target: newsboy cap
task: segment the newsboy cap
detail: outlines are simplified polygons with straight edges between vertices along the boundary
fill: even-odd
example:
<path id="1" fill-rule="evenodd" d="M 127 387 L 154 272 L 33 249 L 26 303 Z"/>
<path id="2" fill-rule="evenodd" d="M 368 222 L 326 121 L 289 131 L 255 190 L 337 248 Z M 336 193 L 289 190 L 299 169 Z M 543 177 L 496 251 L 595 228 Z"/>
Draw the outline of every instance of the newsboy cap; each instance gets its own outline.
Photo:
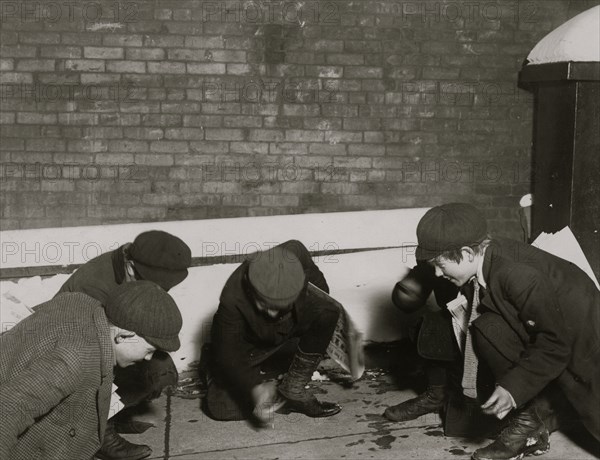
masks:
<path id="1" fill-rule="evenodd" d="M 135 333 L 159 350 L 168 351 L 176 351 L 180 346 L 179 333 L 182 326 L 182 319 L 181 314 L 174 300 L 166 291 L 151 281 L 140 280 L 120 284 L 110 292 L 105 305 L 106 316 L 111 323 L 118 327 Z"/>
<path id="2" fill-rule="evenodd" d="M 143 279 L 153 281 L 167 291 L 184 280 L 188 274 L 188 269 L 191 264 L 191 251 L 187 244 L 179 238 L 164 231 L 153 230 L 142 233 L 135 238 L 128 251 L 129 257 L 133 260 L 135 269 Z"/>
<path id="3" fill-rule="evenodd" d="M 416 254 L 416 260 L 430 260 L 446 252 L 479 243 L 487 236 L 487 223 L 483 214 L 475 207 L 466 203 L 449 203 L 429 209 L 418 223 L 417 230 L 418 244 Z"/>
<path id="4" fill-rule="evenodd" d="M 254 254 L 250 260 L 248 272 L 248 279 L 258 297 L 273 307 L 286 308 L 295 301 L 305 286 L 305 276 L 302 264 L 292 251 L 279 247 L 274 248 Z"/>

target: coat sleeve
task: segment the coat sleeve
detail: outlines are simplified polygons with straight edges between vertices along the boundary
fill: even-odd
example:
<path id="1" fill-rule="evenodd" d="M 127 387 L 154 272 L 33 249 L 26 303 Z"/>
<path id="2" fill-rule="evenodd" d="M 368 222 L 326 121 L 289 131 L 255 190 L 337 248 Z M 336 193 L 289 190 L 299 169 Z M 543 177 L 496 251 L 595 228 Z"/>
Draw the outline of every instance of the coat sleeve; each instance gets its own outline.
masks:
<path id="1" fill-rule="evenodd" d="M 248 398 L 252 388 L 262 382 L 261 378 L 250 364 L 248 352 L 253 346 L 245 340 L 245 333 L 246 327 L 245 320 L 238 310 L 232 306 L 221 303 L 213 320 L 211 334 L 214 347 L 214 359 L 219 371 L 229 384 L 233 385 Z"/>
<path id="2" fill-rule="evenodd" d="M 521 357 L 511 369 L 497 383 L 510 392 L 518 407 L 534 397 L 549 383 L 560 375 L 568 365 L 571 354 L 571 345 L 568 341 L 563 315 L 554 294 L 554 290 L 549 281 L 541 272 L 524 265 L 519 265 L 518 269 L 512 268 L 501 277 L 503 295 L 509 303 L 517 309 L 518 316 L 530 338 Z"/>
<path id="3" fill-rule="evenodd" d="M 15 377 L 6 381 L 0 385 L 0 412 L 2 420 L 2 427 L 0 431 L 0 458 L 9 459 L 11 452 L 16 444 L 19 436 L 34 424 L 36 418 L 46 414 L 61 403 L 63 399 L 76 391 L 81 386 L 83 378 L 80 360 L 77 350 L 73 348 L 64 347 L 55 349 L 50 353 L 35 361 L 26 369 Z"/>
<path id="4" fill-rule="evenodd" d="M 311 258 L 310 253 L 303 243 L 297 240 L 290 240 L 280 245 L 294 253 L 298 258 L 303 266 L 307 281 L 310 282 L 325 292 L 329 293 L 329 287 L 323 274 Z"/>

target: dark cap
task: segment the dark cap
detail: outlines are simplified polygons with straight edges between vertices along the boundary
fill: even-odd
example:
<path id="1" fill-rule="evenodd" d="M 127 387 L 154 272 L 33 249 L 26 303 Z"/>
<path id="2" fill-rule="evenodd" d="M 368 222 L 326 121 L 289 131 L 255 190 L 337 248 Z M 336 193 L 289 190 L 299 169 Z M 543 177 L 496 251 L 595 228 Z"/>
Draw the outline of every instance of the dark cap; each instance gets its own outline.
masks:
<path id="1" fill-rule="evenodd" d="M 180 346 L 180 341 L 178 335 L 182 326 L 182 319 L 181 314 L 175 302 L 167 292 L 151 281 L 142 280 L 122 283 L 110 292 L 105 307 L 107 319 L 115 326 L 135 333 L 159 350 L 168 351 L 176 351 Z"/>
<path id="2" fill-rule="evenodd" d="M 188 269 L 191 264 L 191 250 L 180 238 L 163 231 L 154 230 L 142 233 L 135 238 L 128 251 L 130 259 L 134 261 L 135 269 L 143 279 L 153 281 L 167 291 L 184 280 L 188 274 Z"/>
<path id="3" fill-rule="evenodd" d="M 250 260 L 248 275 L 249 281 L 258 297 L 274 307 L 285 308 L 295 301 L 305 286 L 305 276 L 302 264 L 293 252 L 280 247 L 274 247 L 272 249 L 254 254 Z"/>
<path id="4" fill-rule="evenodd" d="M 482 241 L 487 236 L 487 224 L 484 215 L 472 205 L 464 203 L 449 203 L 429 209 L 421 219 L 417 227 L 418 246 L 416 252 L 416 260 L 430 260 L 447 251 L 455 250 L 465 246 L 471 246 Z"/>

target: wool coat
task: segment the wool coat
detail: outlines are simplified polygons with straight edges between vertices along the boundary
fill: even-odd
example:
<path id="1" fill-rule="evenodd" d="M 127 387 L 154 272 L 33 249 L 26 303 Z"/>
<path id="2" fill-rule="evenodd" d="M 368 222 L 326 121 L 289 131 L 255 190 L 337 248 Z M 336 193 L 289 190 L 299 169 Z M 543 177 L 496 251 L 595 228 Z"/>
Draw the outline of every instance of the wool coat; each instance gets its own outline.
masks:
<path id="1" fill-rule="evenodd" d="M 118 257 L 123 251 L 123 246 L 118 249 L 102 254 L 87 262 L 77 269 L 65 282 L 60 288 L 59 293 L 68 292 L 83 292 L 105 304 L 109 294 L 113 289 L 124 282 L 125 278 L 124 264 L 123 260 Z"/>
<path id="2" fill-rule="evenodd" d="M 524 346 L 524 351 L 517 362 L 497 383 L 510 392 L 518 406 L 530 400 L 552 381 L 556 380 L 590 432 L 600 440 L 600 292 L 587 274 L 574 264 L 530 245 L 512 240 L 499 238 L 494 239 L 486 251 L 483 263 L 483 276 L 487 286 L 486 293 L 480 300 L 480 307 L 499 314 L 518 335 Z M 493 340 L 503 340 L 502 336 L 494 337 L 494 331 L 487 331 L 487 337 Z"/>
<path id="3" fill-rule="evenodd" d="M 248 279 L 249 260 L 246 260 L 236 269 L 227 281 L 222 291 L 218 308 L 213 320 L 211 332 L 212 338 L 212 365 L 214 373 L 243 393 L 247 393 L 253 387 L 261 382 L 261 377 L 253 364 L 261 354 L 268 353 L 289 339 L 295 331 L 303 327 L 303 312 L 306 306 L 306 288 L 293 305 L 292 312 L 277 320 L 270 320 L 258 311 L 254 303 L 254 299 Z M 291 240 L 280 245 L 296 255 L 304 268 L 306 280 L 328 293 L 329 288 L 323 275 L 311 258 L 309 251 L 302 243 L 296 240 Z"/>
<path id="4" fill-rule="evenodd" d="M 0 335 L 0 457 L 4 460 L 83 460 L 92 458 L 101 445 L 109 412 L 115 360 L 109 325 L 101 303 L 82 293 L 66 293 L 58 296 L 44 304 L 34 313 L 9 330 Z"/>

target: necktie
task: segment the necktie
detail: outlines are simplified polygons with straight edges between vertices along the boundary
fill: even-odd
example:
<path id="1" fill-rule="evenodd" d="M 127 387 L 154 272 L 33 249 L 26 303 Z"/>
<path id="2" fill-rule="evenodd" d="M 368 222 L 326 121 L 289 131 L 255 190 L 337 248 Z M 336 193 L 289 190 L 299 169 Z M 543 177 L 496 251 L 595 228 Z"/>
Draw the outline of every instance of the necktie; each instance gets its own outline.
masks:
<path id="1" fill-rule="evenodd" d="M 471 329 L 471 324 L 479 315 L 478 309 L 479 303 L 479 284 L 476 278 L 474 281 L 474 293 L 470 311 L 464 350 L 464 368 L 462 382 L 463 394 L 472 398 L 477 398 L 476 379 L 477 377 L 478 361 L 473 349 Z"/>

